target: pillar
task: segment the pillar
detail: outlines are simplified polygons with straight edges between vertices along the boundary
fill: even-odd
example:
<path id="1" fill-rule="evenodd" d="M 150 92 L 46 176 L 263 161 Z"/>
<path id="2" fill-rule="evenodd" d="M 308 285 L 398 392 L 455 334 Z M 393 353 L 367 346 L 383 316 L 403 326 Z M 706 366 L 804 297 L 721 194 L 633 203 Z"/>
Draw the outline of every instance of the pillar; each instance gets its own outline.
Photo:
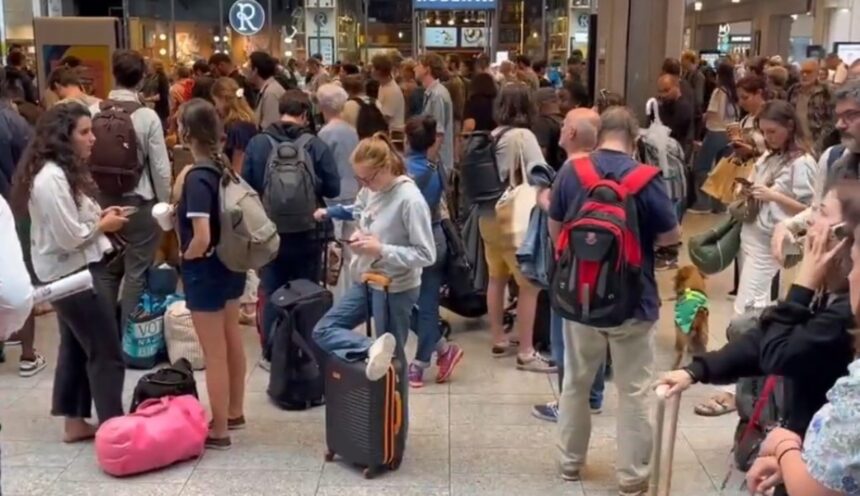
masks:
<path id="1" fill-rule="evenodd" d="M 655 94 L 656 81 L 660 74 L 662 63 L 666 57 L 679 57 L 682 49 L 685 11 L 685 0 L 601 0 L 598 4 L 598 87 L 624 94 L 630 108 L 644 121 L 645 102 Z"/>

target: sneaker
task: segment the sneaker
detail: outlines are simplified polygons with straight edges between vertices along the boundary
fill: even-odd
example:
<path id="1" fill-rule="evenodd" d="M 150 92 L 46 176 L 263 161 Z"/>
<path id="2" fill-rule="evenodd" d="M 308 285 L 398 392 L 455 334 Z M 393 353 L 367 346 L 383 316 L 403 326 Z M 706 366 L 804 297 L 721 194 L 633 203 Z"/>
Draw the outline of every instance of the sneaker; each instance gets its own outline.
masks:
<path id="1" fill-rule="evenodd" d="M 494 344 L 492 348 L 492 356 L 495 358 L 503 358 L 507 357 L 512 356 L 517 353 L 518 344 L 512 341 L 508 341 L 498 344 Z"/>
<path id="2" fill-rule="evenodd" d="M 271 363 L 270 361 L 265 359 L 266 358 L 261 358 L 258 364 L 260 368 L 268 372 L 272 371 L 271 370 Z"/>
<path id="3" fill-rule="evenodd" d="M 21 360 L 19 364 L 19 375 L 22 377 L 30 377 L 35 375 L 41 371 L 47 366 L 47 362 L 45 358 L 39 354 L 35 354 L 35 360 Z"/>
<path id="4" fill-rule="evenodd" d="M 19 346 L 22 344 L 21 343 L 20 339 L 14 338 L 16 339 L 12 339 L 5 341 L 5 345 L 8 346 Z"/>
<path id="5" fill-rule="evenodd" d="M 449 344 L 447 352 L 439 354 L 437 360 L 438 374 L 437 372 L 436 382 L 441 384 L 449 380 L 454 370 L 464 355 L 464 351 L 457 344 Z"/>
<path id="6" fill-rule="evenodd" d="M 425 369 L 415 364 L 410 364 L 408 371 L 408 377 L 410 386 L 414 388 L 420 388 L 424 386 L 423 375 Z"/>
<path id="7" fill-rule="evenodd" d="M 243 430 L 246 426 L 246 421 L 244 415 L 234 419 L 228 419 L 227 426 L 228 426 L 228 430 L 232 431 L 237 430 Z M 209 421 L 209 429 L 211 430 L 213 425 L 213 421 Z"/>
<path id="8" fill-rule="evenodd" d="M 558 406 L 558 402 L 555 401 L 544 404 L 535 405 L 532 410 L 532 415 L 536 418 L 550 422 L 557 422 L 559 413 Z"/>
<path id="9" fill-rule="evenodd" d="M 602 413 L 602 405 L 590 405 L 590 413 L 593 415 L 598 415 Z"/>
<path id="10" fill-rule="evenodd" d="M 230 437 L 218 438 L 207 436 L 205 443 L 205 448 L 215 450 L 227 450 L 231 448 L 232 444 Z"/>
<path id="11" fill-rule="evenodd" d="M 655 262 L 655 271 L 661 271 L 674 270 L 678 269 L 678 261 L 677 257 L 668 258 L 664 258 L 660 257 Z"/>
<path id="12" fill-rule="evenodd" d="M 377 381 L 385 377 L 391 364 L 396 345 L 396 339 L 391 333 L 384 333 L 381 337 L 377 338 L 368 351 L 368 359 L 366 369 L 366 376 L 371 381 Z"/>
<path id="13" fill-rule="evenodd" d="M 561 470 L 561 476 L 564 481 L 572 482 L 581 481 L 580 469 L 576 468 L 577 469 L 565 468 L 563 467 Z"/>
<path id="14" fill-rule="evenodd" d="M 525 371 L 544 373 L 557 373 L 557 367 L 554 361 L 545 357 L 538 352 L 534 351 L 531 356 L 523 357 L 520 355 L 517 356 L 517 369 Z"/>
<path id="15" fill-rule="evenodd" d="M 619 496 L 644 496 L 648 493 L 649 485 L 646 481 L 645 483 L 628 486 L 621 486 L 619 489 Z"/>

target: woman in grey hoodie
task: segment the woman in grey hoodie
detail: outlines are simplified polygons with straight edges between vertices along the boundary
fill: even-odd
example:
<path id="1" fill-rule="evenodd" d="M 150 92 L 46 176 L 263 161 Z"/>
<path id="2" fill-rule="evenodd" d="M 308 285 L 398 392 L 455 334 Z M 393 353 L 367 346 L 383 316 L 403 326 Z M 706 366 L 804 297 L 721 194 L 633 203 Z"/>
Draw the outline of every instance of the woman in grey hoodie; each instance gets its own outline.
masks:
<path id="1" fill-rule="evenodd" d="M 385 134 L 379 133 L 361 141 L 352 156 L 353 171 L 361 188 L 353 205 L 332 207 L 318 210 L 315 215 L 318 221 L 328 218 L 357 221 L 357 231 L 347 240 L 354 255 L 350 268 L 353 280 L 359 281 L 364 273 L 378 273 L 390 279 L 388 303 L 383 288 L 371 286 L 372 310 L 376 328 L 381 334 L 375 341 L 352 331 L 367 319 L 367 295 L 363 284 L 356 283 L 319 322 L 314 331 L 314 339 L 324 351 L 346 361 L 367 360 L 367 378 L 374 381 L 384 377 L 394 354 L 397 341 L 404 347 L 410 326 L 410 317 L 419 295 L 422 270 L 435 262 L 436 252 L 429 208 L 419 188 L 407 174 L 406 165 Z"/>

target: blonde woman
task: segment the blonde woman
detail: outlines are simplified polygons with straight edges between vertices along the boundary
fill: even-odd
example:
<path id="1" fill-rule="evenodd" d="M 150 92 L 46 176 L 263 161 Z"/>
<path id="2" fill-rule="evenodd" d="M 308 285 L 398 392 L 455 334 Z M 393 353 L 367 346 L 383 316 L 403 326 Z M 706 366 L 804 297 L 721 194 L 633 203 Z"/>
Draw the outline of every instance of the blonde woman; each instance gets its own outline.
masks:
<path id="1" fill-rule="evenodd" d="M 212 88 L 211 95 L 220 116 L 223 121 L 226 138 L 224 152 L 235 172 L 241 173 L 246 146 L 258 131 L 254 113 L 244 97 L 244 92 L 233 78 L 226 77 L 217 79 Z"/>
<path id="2" fill-rule="evenodd" d="M 395 352 L 396 341 L 405 346 L 413 309 L 418 300 L 423 268 L 433 265 L 437 256 L 429 207 L 420 189 L 408 175 L 406 165 L 385 134 L 379 133 L 359 143 L 351 159 L 356 178 L 361 187 L 354 206 L 336 206 L 318 210 L 314 216 L 319 222 L 327 218 L 357 221 L 357 228 L 349 241 L 353 257 L 350 269 L 355 280 L 367 272 L 379 273 L 391 279 L 388 299 L 382 288 L 372 287 L 372 311 L 377 331 L 382 333 L 376 342 L 352 330 L 366 321 L 368 307 L 365 289 L 362 283 L 355 283 L 317 325 L 314 331 L 314 339 L 322 350 L 343 360 L 354 362 L 367 360 L 366 376 L 373 381 L 384 377 Z"/>

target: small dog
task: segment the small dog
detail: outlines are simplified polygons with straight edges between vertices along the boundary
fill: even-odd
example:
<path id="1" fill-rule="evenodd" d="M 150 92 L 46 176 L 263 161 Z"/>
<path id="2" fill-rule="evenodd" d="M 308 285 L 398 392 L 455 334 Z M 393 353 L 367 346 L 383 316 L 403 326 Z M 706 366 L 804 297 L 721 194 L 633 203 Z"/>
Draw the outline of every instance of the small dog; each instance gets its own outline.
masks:
<path id="1" fill-rule="evenodd" d="M 694 265 L 688 265 L 679 269 L 674 279 L 675 289 L 677 297 L 675 305 L 675 322 L 676 336 L 675 343 L 676 359 L 672 369 L 679 368 L 687 350 L 694 356 L 706 353 L 709 336 L 708 319 L 709 315 L 708 302 L 706 291 L 705 277 Z"/>

